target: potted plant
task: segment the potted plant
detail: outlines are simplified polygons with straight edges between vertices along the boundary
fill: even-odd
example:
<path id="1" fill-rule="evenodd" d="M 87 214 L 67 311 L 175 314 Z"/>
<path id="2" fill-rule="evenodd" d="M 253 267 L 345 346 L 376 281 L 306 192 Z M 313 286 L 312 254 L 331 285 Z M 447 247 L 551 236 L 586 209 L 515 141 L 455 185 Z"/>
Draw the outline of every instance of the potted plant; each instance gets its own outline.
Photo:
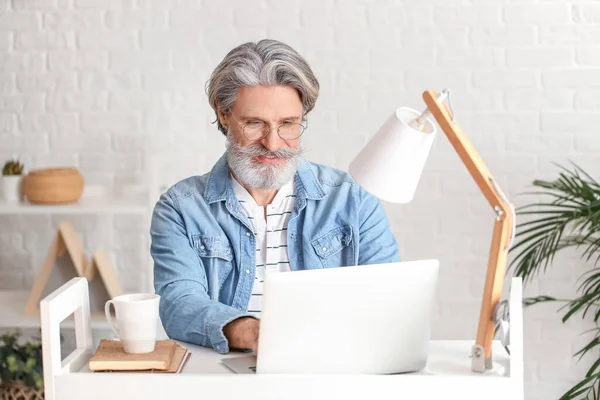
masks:
<path id="1" fill-rule="evenodd" d="M 0 400 L 33 400 L 44 399 L 43 384 L 42 357 L 42 347 L 39 339 L 34 342 L 28 342 L 24 344 L 19 344 L 19 338 L 22 333 L 18 330 L 5 332 L 0 338 Z"/>
<path id="2" fill-rule="evenodd" d="M 4 199 L 9 202 L 18 202 L 21 198 L 21 183 L 24 166 L 15 158 L 5 163 L 2 170 L 2 190 Z"/>
<path id="3" fill-rule="evenodd" d="M 528 220 L 517 225 L 516 242 L 510 251 L 517 253 L 510 266 L 526 283 L 536 276 L 543 273 L 551 265 L 555 254 L 566 248 L 573 248 L 580 252 L 581 259 L 590 264 L 590 268 L 579 277 L 581 282 L 577 288 L 577 297 L 573 299 L 559 299 L 546 295 L 525 299 L 526 306 L 544 302 L 560 302 L 565 304 L 559 309 L 564 313 L 561 322 L 565 323 L 574 316 L 593 321 L 596 327 L 587 333 L 593 333 L 593 339 L 573 355 L 580 358 L 587 354 L 595 355 L 595 361 L 580 382 L 575 385 L 563 395 L 560 399 L 600 399 L 600 360 L 598 351 L 600 344 L 600 328 L 598 324 L 600 317 L 600 272 L 596 265 L 600 260 L 600 184 L 576 165 L 570 170 L 562 167 L 558 177 L 552 181 L 534 180 L 533 185 L 540 189 L 533 194 L 544 196 L 544 200 L 519 208 L 516 214 L 527 215 Z"/>

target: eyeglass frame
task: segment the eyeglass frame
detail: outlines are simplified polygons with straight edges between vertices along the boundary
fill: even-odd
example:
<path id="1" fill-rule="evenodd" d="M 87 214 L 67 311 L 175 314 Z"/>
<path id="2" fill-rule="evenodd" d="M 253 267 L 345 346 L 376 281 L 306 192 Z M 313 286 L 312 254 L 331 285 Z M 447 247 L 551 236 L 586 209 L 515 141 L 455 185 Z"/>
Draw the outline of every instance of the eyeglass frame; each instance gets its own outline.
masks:
<path id="1" fill-rule="evenodd" d="M 264 129 L 265 133 L 260 137 L 256 139 L 249 139 L 245 133 L 245 129 L 248 125 L 248 123 L 244 123 L 236 118 L 234 114 L 230 110 L 229 114 L 242 128 L 242 134 L 247 140 L 252 141 L 256 141 L 261 140 L 268 136 L 272 132 L 273 128 L 265 121 L 259 121 L 266 125 Z M 305 125 L 299 122 L 291 122 L 294 124 L 298 124 L 303 128 L 299 136 L 293 139 L 284 139 L 280 134 L 279 130 L 283 125 L 281 124 L 277 126 L 277 133 L 279 137 L 283 140 L 296 140 L 300 138 L 304 133 L 308 127 L 307 120 L 303 118 L 301 120 L 305 121 Z"/>

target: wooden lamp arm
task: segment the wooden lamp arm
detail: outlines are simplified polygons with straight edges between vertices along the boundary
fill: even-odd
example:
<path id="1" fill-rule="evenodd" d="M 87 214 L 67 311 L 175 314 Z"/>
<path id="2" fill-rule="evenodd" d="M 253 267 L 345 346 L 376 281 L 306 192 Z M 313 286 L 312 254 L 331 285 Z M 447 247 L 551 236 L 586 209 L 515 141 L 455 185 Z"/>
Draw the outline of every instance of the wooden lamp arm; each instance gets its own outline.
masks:
<path id="1" fill-rule="evenodd" d="M 494 181 L 493 177 L 466 135 L 457 122 L 453 121 L 453 117 L 445 104 L 437 101 L 439 94 L 434 91 L 430 90 L 423 93 L 423 98 L 429 110 L 433 115 L 490 205 L 495 211 L 497 216 L 494 226 L 487 271 L 477 333 L 473 354 L 473 370 L 481 372 L 491 367 L 492 345 L 495 329 L 494 312 L 500 299 L 506 270 L 507 256 L 514 228 L 513 223 L 513 208 Z"/>

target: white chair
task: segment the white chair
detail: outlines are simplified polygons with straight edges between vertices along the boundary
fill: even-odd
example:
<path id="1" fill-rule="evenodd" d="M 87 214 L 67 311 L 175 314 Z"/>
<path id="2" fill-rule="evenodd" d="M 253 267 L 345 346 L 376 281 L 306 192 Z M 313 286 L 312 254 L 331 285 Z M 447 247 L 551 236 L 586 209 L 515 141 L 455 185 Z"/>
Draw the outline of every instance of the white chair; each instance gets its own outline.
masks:
<path id="1" fill-rule="evenodd" d="M 56 400 L 54 389 L 54 383 L 57 376 L 80 370 L 88 361 L 93 354 L 93 346 L 90 313 L 89 292 L 86 278 L 75 277 L 42 300 L 40 304 L 41 318 L 43 369 L 45 393 L 45 400 Z M 75 318 L 76 349 L 62 361 L 60 337 L 60 323 L 72 314 Z"/>

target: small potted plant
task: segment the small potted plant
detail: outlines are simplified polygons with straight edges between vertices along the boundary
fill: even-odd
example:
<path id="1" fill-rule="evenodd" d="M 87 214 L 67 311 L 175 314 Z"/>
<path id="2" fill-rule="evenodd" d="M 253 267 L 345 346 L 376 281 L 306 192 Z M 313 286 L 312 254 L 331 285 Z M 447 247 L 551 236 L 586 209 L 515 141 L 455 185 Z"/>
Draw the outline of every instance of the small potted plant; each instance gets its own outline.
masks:
<path id="1" fill-rule="evenodd" d="M 0 338 L 0 400 L 39 400 L 44 399 L 43 387 L 42 352 L 42 347 L 38 338 L 33 342 L 28 342 L 24 344 L 19 344 L 19 337 L 21 333 L 19 330 L 5 332 Z"/>
<path id="2" fill-rule="evenodd" d="M 12 160 L 10 160 L 5 163 L 2 170 L 2 191 L 4 199 L 8 202 L 18 202 L 21 198 L 21 184 L 23 171 L 24 169 L 23 164 L 18 161 L 16 157 Z"/>

